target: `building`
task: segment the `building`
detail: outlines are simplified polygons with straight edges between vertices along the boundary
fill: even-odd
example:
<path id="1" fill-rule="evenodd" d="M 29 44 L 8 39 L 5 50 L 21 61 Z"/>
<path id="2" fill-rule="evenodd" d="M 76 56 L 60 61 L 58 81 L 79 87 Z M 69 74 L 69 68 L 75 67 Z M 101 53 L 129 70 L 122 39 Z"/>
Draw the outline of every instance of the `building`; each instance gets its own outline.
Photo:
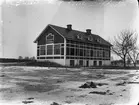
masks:
<path id="1" fill-rule="evenodd" d="M 83 32 L 75 30 L 72 29 L 72 25 L 70 24 L 68 24 L 66 28 L 53 25 L 49 24 L 41 33 L 36 39 L 34 42 L 37 43 L 37 60 L 40 61 L 44 61 L 48 60 L 54 62 L 56 62 L 62 65 L 71 66 L 78 66 L 76 65 L 83 66 L 95 66 L 108 65 L 112 62 L 110 62 L 111 50 L 111 44 L 99 36 L 91 33 L 91 29 L 86 29 L 86 32 Z"/>

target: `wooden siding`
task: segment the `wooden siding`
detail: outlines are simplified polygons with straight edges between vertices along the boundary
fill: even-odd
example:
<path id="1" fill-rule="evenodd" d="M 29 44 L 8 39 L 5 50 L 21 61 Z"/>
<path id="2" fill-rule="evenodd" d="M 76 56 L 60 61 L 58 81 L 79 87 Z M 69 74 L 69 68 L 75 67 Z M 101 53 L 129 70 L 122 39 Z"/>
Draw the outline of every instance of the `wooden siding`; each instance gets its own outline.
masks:
<path id="1" fill-rule="evenodd" d="M 54 36 L 54 41 L 51 43 L 64 43 L 64 38 L 60 35 L 54 30 L 50 27 L 48 25 L 48 29 L 43 32 L 45 33 L 41 33 L 43 34 L 39 37 L 38 41 L 38 45 L 42 45 L 47 44 L 50 42 L 46 42 L 46 36 L 50 33 L 52 33 Z"/>

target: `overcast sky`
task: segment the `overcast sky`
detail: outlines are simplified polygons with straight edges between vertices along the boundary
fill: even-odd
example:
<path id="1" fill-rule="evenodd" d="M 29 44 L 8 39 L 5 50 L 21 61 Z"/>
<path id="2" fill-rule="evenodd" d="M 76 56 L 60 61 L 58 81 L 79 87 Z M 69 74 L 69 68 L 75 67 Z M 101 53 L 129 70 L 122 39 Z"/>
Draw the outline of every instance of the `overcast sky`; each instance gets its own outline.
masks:
<path id="1" fill-rule="evenodd" d="M 65 27 L 69 23 L 73 25 L 73 29 L 84 31 L 88 28 L 92 29 L 92 33 L 100 35 L 100 36 L 109 41 L 116 35 L 120 33 L 122 30 L 130 28 L 139 32 L 139 24 L 139 12 L 138 5 L 136 0 L 123 0 L 123 2 L 104 2 L 66 2 L 50 0 L 41 0 L 33 2 L 33 0 L 32 1 L 28 0 L 27 2 L 18 2 L 17 0 L 13 2 L 6 2 L 1 5 L 1 16 L 0 18 L 2 21 L 0 25 L 1 27 L 0 32 L 1 38 L 0 51 L 1 57 L 17 57 L 21 55 L 22 56 L 36 56 L 36 44 L 32 42 L 36 39 L 36 38 L 41 32 L 48 24 L 53 24 Z"/>

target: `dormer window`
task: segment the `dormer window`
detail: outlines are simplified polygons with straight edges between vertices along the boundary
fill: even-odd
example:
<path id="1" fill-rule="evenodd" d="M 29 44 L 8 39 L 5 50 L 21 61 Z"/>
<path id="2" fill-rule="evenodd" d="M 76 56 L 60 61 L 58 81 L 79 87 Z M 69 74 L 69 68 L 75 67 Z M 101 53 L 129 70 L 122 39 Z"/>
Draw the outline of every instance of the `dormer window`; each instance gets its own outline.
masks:
<path id="1" fill-rule="evenodd" d="M 50 33 L 46 36 L 46 40 L 49 41 L 54 41 L 54 35 L 51 33 Z"/>
<path id="2" fill-rule="evenodd" d="M 89 41 L 93 41 L 93 40 L 92 36 L 89 36 L 88 39 Z"/>
<path id="3" fill-rule="evenodd" d="M 78 40 L 79 39 L 82 39 L 82 36 L 81 35 L 77 35 Z"/>
<path id="4" fill-rule="evenodd" d="M 101 39 L 99 37 L 96 41 L 100 43 L 101 41 Z"/>

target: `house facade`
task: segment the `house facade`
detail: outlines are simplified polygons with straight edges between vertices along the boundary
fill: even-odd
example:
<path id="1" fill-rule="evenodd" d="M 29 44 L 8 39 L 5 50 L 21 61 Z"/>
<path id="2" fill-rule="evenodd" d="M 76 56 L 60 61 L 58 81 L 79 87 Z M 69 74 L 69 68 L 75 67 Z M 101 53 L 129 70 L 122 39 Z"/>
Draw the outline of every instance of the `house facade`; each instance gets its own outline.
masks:
<path id="1" fill-rule="evenodd" d="M 91 33 L 91 29 L 86 29 L 86 32 L 82 32 L 77 30 L 73 30 L 71 24 L 68 24 L 66 28 L 50 24 L 49 23 L 46 27 L 36 39 L 34 42 L 37 43 L 37 60 L 40 61 L 47 61 L 47 60 L 58 63 L 62 65 L 69 66 L 97 66 L 108 65 L 110 64 L 111 48 L 112 45 L 108 42 L 98 35 L 93 34 Z"/>

